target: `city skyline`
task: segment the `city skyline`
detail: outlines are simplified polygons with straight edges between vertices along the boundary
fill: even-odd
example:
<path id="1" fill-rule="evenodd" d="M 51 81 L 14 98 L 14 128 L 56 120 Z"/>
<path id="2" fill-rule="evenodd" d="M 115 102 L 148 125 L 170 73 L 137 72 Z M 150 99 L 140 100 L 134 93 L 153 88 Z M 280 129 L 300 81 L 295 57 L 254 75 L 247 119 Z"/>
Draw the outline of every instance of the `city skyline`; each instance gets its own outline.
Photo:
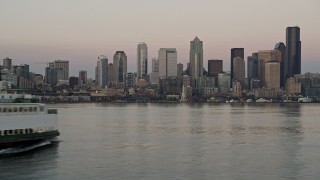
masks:
<path id="1" fill-rule="evenodd" d="M 151 2 L 140 0 L 134 2 L 118 1 L 102 1 L 86 2 L 70 1 L 66 2 L 62 1 L 49 2 L 35 1 L 22 2 L 18 1 L 0 1 L 0 22 L 4 24 L 0 38 L 0 58 L 10 57 L 15 64 L 29 64 L 32 72 L 44 74 L 45 62 L 61 59 L 70 60 L 70 76 L 76 76 L 79 70 L 87 70 L 89 78 L 94 78 L 94 70 L 97 58 L 100 54 L 104 54 L 108 57 L 112 57 L 115 52 L 121 50 L 125 51 L 128 57 L 128 72 L 137 72 L 137 43 L 142 42 L 148 43 L 148 59 L 156 58 L 160 48 L 169 47 L 176 48 L 179 53 L 177 62 L 186 65 L 189 60 L 189 41 L 197 35 L 203 42 L 204 55 L 203 62 L 206 69 L 208 59 L 222 59 L 225 70 L 230 71 L 230 48 L 243 47 L 245 58 L 258 50 L 272 49 L 276 43 L 286 41 L 286 27 L 298 25 L 301 29 L 302 53 L 302 72 L 316 72 L 320 64 L 317 52 L 317 44 L 320 40 L 320 27 L 316 23 L 320 16 L 319 6 L 320 2 L 312 0 L 302 2 L 298 1 L 269 1 L 256 3 L 255 1 L 247 0 L 239 2 L 233 2 L 230 7 L 231 1 L 222 2 L 216 1 L 170 1 L 170 6 L 166 7 L 167 2 Z M 111 16 L 114 11 L 113 6 L 124 7 L 124 14 Z M 151 63 L 148 63 L 148 69 L 151 69 Z M 193 12 L 190 19 L 189 12 Z M 143 6 L 145 11 L 140 11 Z M 166 13 L 162 13 L 164 8 Z M 223 12 L 228 9 L 228 13 Z M 169 28 L 164 28 L 167 24 Z"/>

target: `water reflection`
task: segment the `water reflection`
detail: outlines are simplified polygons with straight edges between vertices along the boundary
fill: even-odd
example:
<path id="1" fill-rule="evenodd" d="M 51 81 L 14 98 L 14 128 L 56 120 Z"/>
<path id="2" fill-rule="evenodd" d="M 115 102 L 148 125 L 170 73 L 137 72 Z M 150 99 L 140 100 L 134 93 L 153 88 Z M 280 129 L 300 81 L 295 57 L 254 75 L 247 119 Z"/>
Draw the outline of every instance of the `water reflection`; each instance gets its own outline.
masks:
<path id="1" fill-rule="evenodd" d="M 39 171 L 43 171 L 43 176 L 51 174 L 57 167 L 56 161 L 58 157 L 58 153 L 59 143 L 58 141 L 54 141 L 50 144 L 17 154 L 8 154 L 0 156 L 0 179 L 6 179 L 14 177 L 13 179 L 30 179 L 35 175 L 33 174 Z"/>

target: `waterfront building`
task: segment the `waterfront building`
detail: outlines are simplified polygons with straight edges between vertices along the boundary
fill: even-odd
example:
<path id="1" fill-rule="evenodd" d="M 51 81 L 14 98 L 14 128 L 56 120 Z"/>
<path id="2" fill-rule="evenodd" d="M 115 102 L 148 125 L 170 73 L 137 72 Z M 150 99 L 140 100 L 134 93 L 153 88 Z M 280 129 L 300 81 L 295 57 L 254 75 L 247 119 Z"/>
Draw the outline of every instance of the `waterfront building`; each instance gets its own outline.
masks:
<path id="1" fill-rule="evenodd" d="M 283 88 L 285 86 L 286 80 L 284 76 L 284 71 L 285 71 L 284 67 L 285 57 L 286 47 L 284 43 L 282 42 L 278 42 L 275 46 L 275 48 L 274 49 L 279 51 L 281 53 L 280 68 L 280 87 Z"/>
<path id="2" fill-rule="evenodd" d="M 244 48 L 232 48 L 231 51 L 231 59 L 230 63 L 231 61 L 230 66 L 231 68 L 230 69 L 231 75 L 230 73 L 231 83 L 234 77 L 233 71 L 234 73 L 233 67 L 234 69 L 233 63 L 233 59 L 236 57 L 242 57 L 240 58 L 244 59 Z M 230 87 L 232 87 L 232 85 L 230 82 Z"/>
<path id="3" fill-rule="evenodd" d="M 301 94 L 301 82 L 298 82 L 298 79 L 291 77 L 287 79 L 285 88 L 286 92 L 288 95 Z"/>
<path id="4" fill-rule="evenodd" d="M 197 37 L 196 36 L 194 40 L 190 42 L 190 66 L 191 74 L 191 85 L 194 91 L 195 90 L 199 90 L 201 86 L 201 80 L 203 76 L 203 42 Z"/>
<path id="5" fill-rule="evenodd" d="M 43 75 L 39 74 L 35 74 L 33 80 L 35 84 L 35 86 L 38 86 L 43 85 L 44 81 L 44 79 Z"/>
<path id="6" fill-rule="evenodd" d="M 135 83 L 134 83 L 135 81 L 135 77 L 133 73 L 129 72 L 130 73 L 126 73 L 125 76 L 125 86 L 128 88 L 134 87 Z M 138 79 L 138 81 L 141 80 L 145 80 L 143 79 Z"/>
<path id="7" fill-rule="evenodd" d="M 287 27 L 286 30 L 286 48 L 285 53 L 284 72 L 284 78 L 286 79 L 290 77 L 292 77 L 296 74 L 300 74 L 301 72 L 301 49 L 300 32 L 300 28 L 296 26 L 294 27 Z"/>
<path id="8" fill-rule="evenodd" d="M 113 59 L 114 73 L 114 77 L 115 83 L 125 83 L 124 79 L 127 72 L 127 57 L 124 51 L 117 51 L 114 56 Z"/>
<path id="9" fill-rule="evenodd" d="M 181 90 L 177 76 L 169 76 L 171 77 L 161 78 L 160 79 L 160 84 L 159 93 L 162 95 L 180 95 Z"/>
<path id="10" fill-rule="evenodd" d="M 280 62 L 275 61 L 272 61 L 265 63 L 265 87 L 268 88 L 278 90 L 280 90 Z"/>
<path id="11" fill-rule="evenodd" d="M 230 73 L 219 73 L 218 76 L 218 89 L 219 93 L 224 94 L 228 94 L 230 89 L 230 87 L 231 85 L 230 86 L 231 81 L 230 83 L 231 78 L 230 77 Z"/>
<path id="12" fill-rule="evenodd" d="M 241 97 L 242 95 L 242 89 L 241 82 L 237 80 L 235 80 L 231 83 L 233 84 L 232 87 L 233 92 L 232 90 L 233 94 L 232 92 L 233 97 Z"/>
<path id="13" fill-rule="evenodd" d="M 79 85 L 79 77 L 73 77 L 73 76 L 69 78 L 69 84 L 70 88 L 74 89 L 75 87 Z"/>
<path id="14" fill-rule="evenodd" d="M 141 79 L 145 77 L 148 73 L 148 51 L 147 44 L 143 42 L 142 42 L 138 44 L 137 49 L 137 71 L 138 79 Z"/>
<path id="15" fill-rule="evenodd" d="M 233 60 L 233 81 L 235 81 L 235 80 L 240 82 L 241 83 L 241 87 L 245 87 L 245 63 L 243 58 L 241 57 L 235 57 Z"/>
<path id="16" fill-rule="evenodd" d="M 177 76 L 177 52 L 175 48 L 160 48 L 159 53 L 158 51 L 159 69 L 159 78 L 175 76 Z"/>
<path id="17" fill-rule="evenodd" d="M 102 55 L 101 54 L 98 58 L 97 66 L 98 72 L 98 86 L 101 88 L 107 88 L 108 86 L 108 58 L 106 56 Z"/>
<path id="18" fill-rule="evenodd" d="M 256 89 L 262 88 L 261 87 L 261 80 L 256 78 L 252 78 L 250 81 L 250 88 L 251 90 Z"/>
<path id="19" fill-rule="evenodd" d="M 20 65 L 15 65 L 11 66 L 13 67 L 13 72 L 19 77 L 23 77 L 29 79 L 29 65 L 25 64 L 18 64 Z"/>
<path id="20" fill-rule="evenodd" d="M 320 74 L 318 73 L 307 73 L 303 74 L 300 74 L 294 75 L 294 77 L 297 81 L 301 83 L 301 90 L 303 95 L 306 96 L 315 97 L 319 97 L 320 95 Z"/>
<path id="21" fill-rule="evenodd" d="M 58 80 L 58 70 L 53 68 L 47 67 L 45 69 L 45 83 L 50 85 L 51 86 L 55 86 L 57 84 Z"/>
<path id="22" fill-rule="evenodd" d="M 201 93 L 206 96 L 212 95 L 214 93 L 215 85 L 215 79 L 216 78 L 212 77 L 203 76 L 201 80 Z"/>

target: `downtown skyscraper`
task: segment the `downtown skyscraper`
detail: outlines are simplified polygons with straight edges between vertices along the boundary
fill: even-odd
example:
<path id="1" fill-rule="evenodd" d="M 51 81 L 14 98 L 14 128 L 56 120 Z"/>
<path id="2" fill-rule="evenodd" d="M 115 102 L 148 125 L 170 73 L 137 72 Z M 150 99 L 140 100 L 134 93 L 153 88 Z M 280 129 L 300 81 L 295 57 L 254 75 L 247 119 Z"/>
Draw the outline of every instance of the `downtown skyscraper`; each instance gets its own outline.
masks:
<path id="1" fill-rule="evenodd" d="M 117 51 L 114 55 L 113 60 L 114 74 L 114 81 L 117 83 L 124 83 L 125 81 L 125 77 L 124 79 L 126 72 L 127 74 L 127 56 L 124 51 Z"/>
<path id="2" fill-rule="evenodd" d="M 199 90 L 201 86 L 201 82 L 203 75 L 203 42 L 197 37 L 196 36 L 194 40 L 190 42 L 190 58 L 191 74 L 190 72 L 191 78 L 191 85 L 194 89 L 198 89 Z"/>
<path id="3" fill-rule="evenodd" d="M 159 52 L 158 53 L 159 71 L 159 78 L 174 76 L 177 76 L 177 52 L 175 48 L 160 48 Z"/>
<path id="4" fill-rule="evenodd" d="M 230 63 L 231 61 L 230 66 L 231 64 L 230 68 L 231 66 L 230 70 L 231 74 L 230 73 L 231 83 L 234 79 L 234 76 L 233 71 L 234 73 L 233 67 L 234 69 L 233 60 L 233 59 L 237 57 L 242 57 L 240 58 L 244 59 L 244 48 L 232 48 L 231 51 L 231 59 Z M 232 82 L 231 85 L 232 87 Z"/>
<path id="5" fill-rule="evenodd" d="M 106 56 L 102 55 L 101 54 L 98 58 L 96 72 L 97 70 L 96 75 L 97 85 L 102 88 L 106 88 L 108 85 L 108 58 Z"/>
<path id="6" fill-rule="evenodd" d="M 300 28 L 296 26 L 294 27 L 287 27 L 286 32 L 286 46 L 284 68 L 284 75 L 285 79 L 292 77 L 296 74 L 300 74 L 301 72 L 301 49 L 300 32 Z"/>
<path id="7" fill-rule="evenodd" d="M 147 44 L 143 42 L 141 43 L 139 43 L 137 47 L 137 73 L 138 79 L 143 79 L 148 73 L 148 51 Z"/>

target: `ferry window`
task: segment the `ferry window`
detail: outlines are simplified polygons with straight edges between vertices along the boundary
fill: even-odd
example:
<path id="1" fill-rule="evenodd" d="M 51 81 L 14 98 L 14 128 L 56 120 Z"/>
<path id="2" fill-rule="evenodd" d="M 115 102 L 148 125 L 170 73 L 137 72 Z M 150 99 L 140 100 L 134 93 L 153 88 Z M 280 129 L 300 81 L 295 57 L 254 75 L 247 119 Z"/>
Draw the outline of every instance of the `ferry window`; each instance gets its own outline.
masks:
<path id="1" fill-rule="evenodd" d="M 7 112 L 7 109 L 5 108 L 3 108 L 3 112 Z"/>
<path id="2" fill-rule="evenodd" d="M 24 112 L 28 112 L 28 108 L 24 108 Z"/>
<path id="3" fill-rule="evenodd" d="M 33 108 L 31 107 L 29 107 L 29 112 L 32 112 Z"/>
<path id="4" fill-rule="evenodd" d="M 19 130 L 15 129 L 14 132 L 14 134 L 19 134 Z"/>
<path id="5" fill-rule="evenodd" d="M 4 99 L 4 95 L 2 95 L 2 99 Z"/>
<path id="6" fill-rule="evenodd" d="M 33 133 L 33 129 L 29 129 L 29 132 L 32 133 Z"/>
<path id="7" fill-rule="evenodd" d="M 25 133 L 28 134 L 29 133 L 29 129 L 25 129 Z"/>
<path id="8" fill-rule="evenodd" d="M 19 134 L 24 134 L 24 130 L 23 129 L 19 129 Z"/>
<path id="9" fill-rule="evenodd" d="M 19 107 L 19 112 L 23 112 L 23 108 L 21 107 Z"/>
<path id="10" fill-rule="evenodd" d="M 44 106 L 40 106 L 40 111 L 43 112 L 44 110 Z"/>
<path id="11" fill-rule="evenodd" d="M 0 135 L 2 135 L 2 131 L 0 131 Z"/>
<path id="12" fill-rule="evenodd" d="M 14 112 L 18 112 L 18 108 L 16 107 L 14 107 Z"/>
<path id="13" fill-rule="evenodd" d="M 36 112 L 37 111 L 37 107 L 33 107 L 33 111 Z"/>
<path id="14" fill-rule="evenodd" d="M 9 98 L 12 99 L 12 98 L 11 94 Z"/>
<path id="15" fill-rule="evenodd" d="M 13 130 L 8 130 L 8 135 L 12 135 L 13 134 Z"/>
<path id="16" fill-rule="evenodd" d="M 8 108 L 8 112 L 12 112 L 12 108 Z"/>
<path id="17" fill-rule="evenodd" d="M 8 130 L 5 130 L 4 133 L 4 135 L 7 135 L 8 134 Z"/>

